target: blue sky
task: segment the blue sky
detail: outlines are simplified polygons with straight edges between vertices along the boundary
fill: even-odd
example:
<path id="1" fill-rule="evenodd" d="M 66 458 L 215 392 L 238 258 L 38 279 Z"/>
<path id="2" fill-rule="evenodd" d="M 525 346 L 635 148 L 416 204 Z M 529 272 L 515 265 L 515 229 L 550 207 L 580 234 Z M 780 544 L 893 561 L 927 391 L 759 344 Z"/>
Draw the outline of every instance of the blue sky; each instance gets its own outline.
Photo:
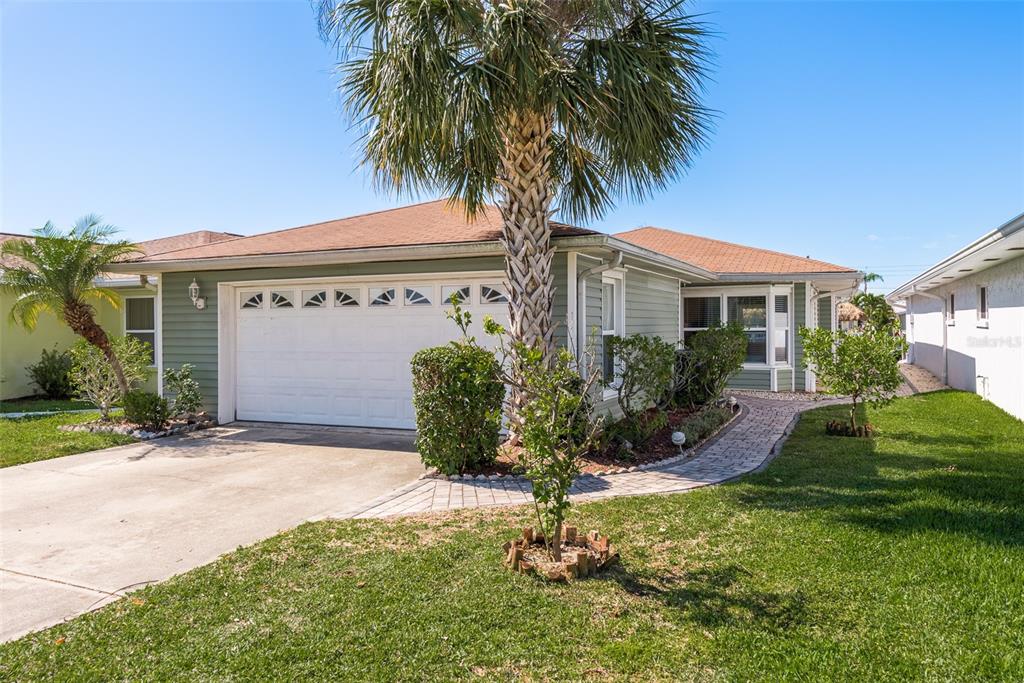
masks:
<path id="1" fill-rule="evenodd" d="M 714 26 L 715 67 L 705 102 L 720 113 L 711 142 L 686 177 L 641 205 L 623 202 L 593 227 L 610 231 L 651 224 L 881 271 L 889 288 L 1024 209 L 1024 3 L 884 2 L 700 2 L 691 6 Z M 319 40 L 309 2 L 2 2 L 0 8 L 0 230 L 24 233 L 50 219 L 64 227 L 80 215 L 96 211 L 137 240 L 200 228 L 257 233 L 406 203 L 376 191 L 357 165 L 358 150 L 333 85 L 331 53 Z"/>

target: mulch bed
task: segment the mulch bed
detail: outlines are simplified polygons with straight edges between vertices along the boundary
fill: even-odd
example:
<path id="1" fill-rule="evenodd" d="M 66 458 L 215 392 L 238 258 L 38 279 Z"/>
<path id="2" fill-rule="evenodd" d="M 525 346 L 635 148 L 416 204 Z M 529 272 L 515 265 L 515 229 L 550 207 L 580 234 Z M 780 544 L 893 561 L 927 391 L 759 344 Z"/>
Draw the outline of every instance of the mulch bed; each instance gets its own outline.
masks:
<path id="1" fill-rule="evenodd" d="M 630 469 L 655 464 L 680 455 L 680 448 L 672 443 L 671 436 L 674 430 L 696 411 L 686 408 L 668 411 L 666 426 L 655 433 L 641 452 L 635 450 L 626 451 L 617 444 L 602 450 L 591 451 L 581 459 L 581 474 L 597 474 Z M 473 478 L 508 477 L 521 474 L 516 468 L 520 446 L 511 446 L 503 444 L 499 448 L 497 460 L 494 464 L 468 469 L 463 476 Z M 688 450 L 698 444 L 688 443 L 684 446 Z"/>

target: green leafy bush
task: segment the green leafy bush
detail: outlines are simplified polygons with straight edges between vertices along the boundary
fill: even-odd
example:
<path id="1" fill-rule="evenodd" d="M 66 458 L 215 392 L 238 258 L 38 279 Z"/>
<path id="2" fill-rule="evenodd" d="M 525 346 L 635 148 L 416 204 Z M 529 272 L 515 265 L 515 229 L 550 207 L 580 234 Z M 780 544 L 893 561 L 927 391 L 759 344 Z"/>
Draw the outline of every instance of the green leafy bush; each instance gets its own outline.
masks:
<path id="1" fill-rule="evenodd" d="M 172 393 L 174 397 L 171 406 L 171 415 L 178 417 L 192 415 L 198 412 L 202 406 L 202 397 L 199 384 L 192 376 L 193 365 L 185 363 L 177 370 L 166 368 L 163 375 L 164 389 Z"/>
<path id="2" fill-rule="evenodd" d="M 124 410 L 125 418 L 130 422 L 137 424 L 150 431 L 159 431 L 164 427 L 170 414 L 167 401 L 155 393 L 138 389 L 128 391 L 124 398 Z"/>
<path id="3" fill-rule="evenodd" d="M 748 339 L 744 330 L 738 323 L 724 326 L 714 326 L 700 332 L 687 339 L 687 348 L 679 353 L 676 360 L 675 401 L 677 405 L 693 407 L 713 402 L 721 396 L 729 379 L 742 368 L 746 355 Z"/>
<path id="4" fill-rule="evenodd" d="M 611 337 L 605 339 L 619 368 L 616 381 L 610 385 L 616 390 L 617 400 L 631 435 L 630 439 L 637 447 L 645 444 L 656 431 L 665 425 L 663 413 L 666 397 L 670 397 L 673 384 L 675 357 L 675 345 L 653 335 L 632 335 L 627 337 Z M 653 405 L 657 410 L 648 410 Z"/>
<path id="5" fill-rule="evenodd" d="M 819 381 L 819 392 L 836 395 L 850 396 L 852 401 L 849 414 L 850 432 L 857 433 L 856 413 L 858 405 L 865 402 L 881 403 L 889 400 L 902 383 L 903 379 L 899 369 L 898 359 L 906 353 L 907 343 L 895 323 L 877 327 L 873 324 L 859 330 L 832 330 L 801 327 L 799 331 L 804 347 L 803 366 L 814 371 Z"/>
<path id="6" fill-rule="evenodd" d="M 79 397 L 89 401 L 98 407 L 104 420 L 108 420 L 110 410 L 124 399 L 117 378 L 108 360 L 98 348 L 83 340 L 73 346 L 70 351 L 72 359 L 71 378 Z M 130 336 L 112 338 L 111 343 L 114 353 L 120 362 L 128 385 L 132 387 L 146 380 L 151 372 L 150 363 L 150 345 Z"/>
<path id="7" fill-rule="evenodd" d="M 460 473 L 468 468 L 493 463 L 496 459 L 500 433 L 501 411 L 504 394 L 498 363 L 493 353 L 464 339 L 447 345 L 420 350 L 412 358 L 413 387 L 417 426 L 417 447 L 424 463 L 446 474 Z"/>
<path id="8" fill-rule="evenodd" d="M 694 445 L 710 436 L 723 425 L 727 423 L 733 412 L 727 408 L 716 407 L 712 406 L 686 417 L 676 428 L 679 431 L 684 432 L 688 445 Z"/>
<path id="9" fill-rule="evenodd" d="M 32 383 L 38 387 L 43 396 L 49 399 L 62 400 L 70 398 L 74 390 L 70 375 L 72 364 L 71 355 L 66 351 L 42 349 L 40 361 L 26 367 L 27 371 Z"/>

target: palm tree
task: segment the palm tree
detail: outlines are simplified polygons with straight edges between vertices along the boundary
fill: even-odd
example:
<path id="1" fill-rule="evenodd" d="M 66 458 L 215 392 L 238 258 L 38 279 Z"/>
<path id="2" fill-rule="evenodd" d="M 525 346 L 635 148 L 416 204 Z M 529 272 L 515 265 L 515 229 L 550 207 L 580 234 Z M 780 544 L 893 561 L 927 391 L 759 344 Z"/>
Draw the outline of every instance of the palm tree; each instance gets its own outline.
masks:
<path id="1" fill-rule="evenodd" d="M 505 253 L 511 337 L 553 357 L 551 217 L 556 207 L 571 219 L 584 220 L 601 215 L 619 194 L 640 200 L 681 175 L 704 143 L 710 116 L 699 102 L 706 59 L 704 28 L 682 11 L 680 0 L 444 0 L 318 0 L 320 34 L 340 50 L 340 90 L 356 122 L 365 129 L 363 163 L 371 167 L 379 184 L 396 192 L 441 191 L 473 217 L 484 205 L 496 199 L 503 221 L 500 239 Z"/>
<path id="2" fill-rule="evenodd" d="M 880 275 L 876 273 L 871 272 L 867 272 L 864 276 L 862 281 L 864 289 L 863 290 L 866 294 L 868 289 L 868 284 L 874 282 L 883 282 L 884 278 Z"/>
<path id="3" fill-rule="evenodd" d="M 14 257 L 12 266 L 6 267 L 0 276 L 0 290 L 17 296 L 10 312 L 10 319 L 30 331 L 34 329 L 40 313 L 48 311 L 64 321 L 70 329 L 103 352 L 111 365 L 123 394 L 129 390 L 121 364 L 113 351 L 108 335 L 96 322 L 94 309 L 90 302 L 101 301 L 120 309 L 121 299 L 113 290 L 95 285 L 95 280 L 103 274 L 105 265 L 139 251 L 128 241 L 108 241 L 118 229 L 102 224 L 99 216 L 90 215 L 80 219 L 66 235 L 49 223 L 34 232 L 34 240 L 10 240 L 3 244 L 0 255 Z"/>

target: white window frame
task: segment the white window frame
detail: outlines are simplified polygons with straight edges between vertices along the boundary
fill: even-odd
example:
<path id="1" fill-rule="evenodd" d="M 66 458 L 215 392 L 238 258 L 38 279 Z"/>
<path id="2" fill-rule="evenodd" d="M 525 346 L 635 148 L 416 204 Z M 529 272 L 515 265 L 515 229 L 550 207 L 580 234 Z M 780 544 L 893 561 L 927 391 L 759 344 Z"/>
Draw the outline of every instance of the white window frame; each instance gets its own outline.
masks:
<path id="1" fill-rule="evenodd" d="M 982 328 L 988 328 L 989 324 L 989 289 L 987 285 L 978 285 L 976 289 L 977 305 L 977 327 Z M 984 298 L 984 311 L 981 303 Z"/>
<path id="2" fill-rule="evenodd" d="M 158 350 L 160 345 L 159 326 L 157 316 L 157 298 L 155 294 L 141 295 L 129 295 L 121 297 L 126 301 L 122 313 L 122 325 L 125 336 L 132 334 L 153 334 L 153 339 L 152 352 L 153 358 L 148 367 L 153 368 L 157 368 L 159 364 L 159 354 Z M 128 322 L 127 318 L 128 310 L 128 306 L 127 301 L 133 299 L 151 299 L 153 306 L 153 329 L 128 329 Z"/>
<path id="3" fill-rule="evenodd" d="M 950 326 L 955 326 L 955 292 L 949 292 L 946 296 L 946 318 L 945 323 Z"/>
<path id="4" fill-rule="evenodd" d="M 624 314 L 625 304 L 625 270 L 615 269 L 602 272 L 602 327 L 601 331 L 602 341 L 602 371 L 603 369 L 603 358 L 605 350 L 605 338 L 612 336 L 625 336 L 625 318 Z M 604 329 L 604 287 L 607 283 L 613 286 L 613 304 L 612 317 L 613 329 Z M 618 363 L 616 360 L 616 376 L 614 381 L 603 390 L 603 399 L 609 399 L 616 396 L 620 375 Z"/>
<path id="5" fill-rule="evenodd" d="M 747 369 L 761 369 L 770 368 L 793 369 L 795 327 L 796 323 L 794 292 L 793 284 L 719 288 L 721 287 L 693 287 L 684 289 L 681 300 L 681 306 L 685 307 L 685 299 L 696 298 L 720 297 L 720 315 L 719 324 L 728 324 L 728 306 L 727 302 L 729 297 L 755 296 L 764 296 L 766 301 L 766 327 L 752 327 L 743 329 L 751 331 L 764 331 L 766 335 L 766 363 L 744 362 L 742 368 Z M 788 306 L 790 321 L 787 348 L 787 362 L 774 362 L 774 296 L 789 296 Z M 706 328 L 693 328 L 683 327 L 683 331 L 699 331 Z M 685 308 L 680 309 L 680 316 L 684 316 Z"/>

